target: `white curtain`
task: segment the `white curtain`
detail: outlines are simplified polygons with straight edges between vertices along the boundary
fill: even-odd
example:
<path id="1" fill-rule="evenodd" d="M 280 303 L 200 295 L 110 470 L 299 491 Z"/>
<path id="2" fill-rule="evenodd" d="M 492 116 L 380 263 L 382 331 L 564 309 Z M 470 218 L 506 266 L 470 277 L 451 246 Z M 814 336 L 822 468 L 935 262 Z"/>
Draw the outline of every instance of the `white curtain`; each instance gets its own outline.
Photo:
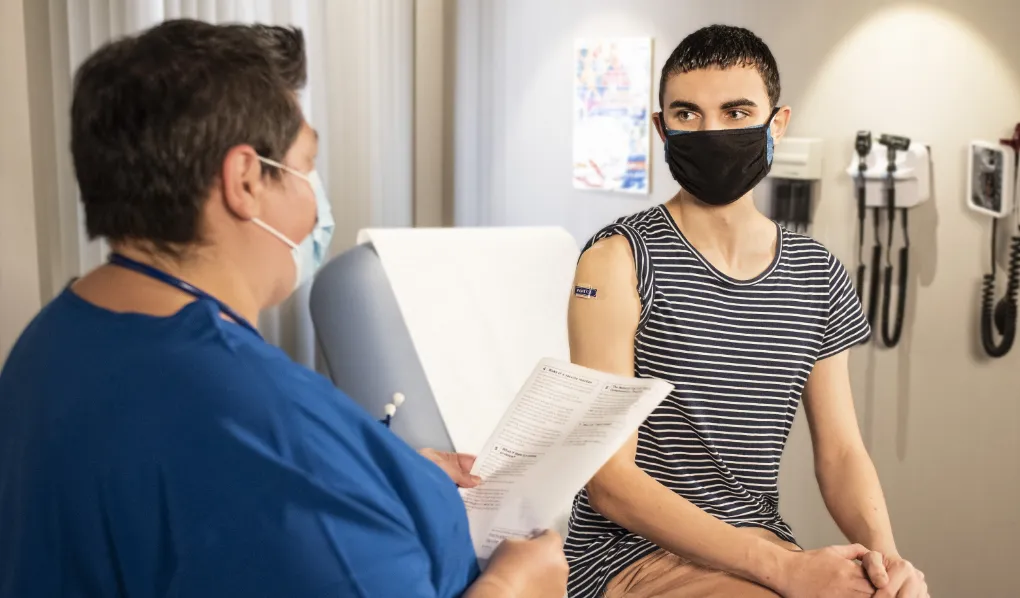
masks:
<path id="1" fill-rule="evenodd" d="M 367 226 L 408 226 L 412 225 L 413 59 L 414 0 L 48 0 L 56 149 L 53 166 L 57 180 L 57 194 L 46 236 L 59 252 L 54 279 L 65 281 L 86 272 L 104 262 L 108 249 L 103 242 L 87 240 L 69 151 L 69 112 L 73 74 L 81 62 L 103 43 L 122 35 L 135 33 L 169 18 L 195 18 L 215 23 L 248 22 L 299 26 L 305 33 L 310 77 L 300 100 L 307 119 L 320 133 L 319 169 L 330 196 L 338 226 L 332 249 L 334 254 L 353 245 L 357 230 Z M 268 340 L 284 348 L 297 361 L 314 368 L 315 344 L 308 308 L 307 286 L 281 307 L 264 313 L 259 326 Z"/>
<path id="2" fill-rule="evenodd" d="M 456 57 L 454 103 L 457 107 L 454 116 L 454 217 L 456 226 L 499 226 L 505 224 L 505 169 L 499 143 L 506 133 L 503 79 L 506 59 L 504 25 L 506 0 L 457 0 Z"/>

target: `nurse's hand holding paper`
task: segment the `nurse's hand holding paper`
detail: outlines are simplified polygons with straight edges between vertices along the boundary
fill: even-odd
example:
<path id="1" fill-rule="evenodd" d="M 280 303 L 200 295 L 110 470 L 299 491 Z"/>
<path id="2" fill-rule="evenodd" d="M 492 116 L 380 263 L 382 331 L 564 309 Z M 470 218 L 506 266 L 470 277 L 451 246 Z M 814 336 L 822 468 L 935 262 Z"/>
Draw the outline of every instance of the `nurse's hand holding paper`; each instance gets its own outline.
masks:
<path id="1" fill-rule="evenodd" d="M 478 486 L 483 480 L 479 477 L 470 474 L 476 460 L 475 456 L 462 453 L 445 452 L 427 448 L 419 451 L 419 453 L 437 465 L 461 488 L 472 488 Z"/>
<path id="2" fill-rule="evenodd" d="M 484 576 L 465 594 L 464 598 L 526 597 L 530 598 L 539 596 L 560 597 L 566 595 L 567 589 L 565 579 L 568 570 L 562 549 L 563 538 L 554 531 L 547 531 L 527 539 L 508 539 L 502 542 L 492 557 Z"/>
<path id="3" fill-rule="evenodd" d="M 553 359 L 543 359 L 537 366 L 487 441 L 473 467 L 473 472 L 483 478 L 483 484 L 463 492 L 476 553 L 486 572 L 496 565 L 488 559 L 495 559 L 500 553 L 499 547 L 509 539 L 528 537 L 533 530 L 553 527 L 564 511 L 568 510 L 575 495 L 672 390 L 673 386 L 660 380 L 619 377 Z"/>

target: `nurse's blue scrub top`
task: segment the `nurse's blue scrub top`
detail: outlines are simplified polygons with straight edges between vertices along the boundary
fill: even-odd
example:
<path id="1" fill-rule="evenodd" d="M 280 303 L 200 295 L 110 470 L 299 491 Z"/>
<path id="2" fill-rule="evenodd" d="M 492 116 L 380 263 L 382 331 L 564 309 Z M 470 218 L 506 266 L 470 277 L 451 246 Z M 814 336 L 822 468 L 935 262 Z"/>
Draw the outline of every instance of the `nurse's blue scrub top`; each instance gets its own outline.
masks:
<path id="1" fill-rule="evenodd" d="M 114 313 L 98 308 L 66 290 L 37 316 L 13 349 L 0 377 L 0 596 L 7 597 L 348 597 L 422 598 L 459 596 L 478 574 L 463 504 L 454 484 L 443 471 L 419 455 L 320 376 L 300 366 L 252 332 L 220 317 L 217 306 L 209 300 L 195 301 L 170 318 Z"/>

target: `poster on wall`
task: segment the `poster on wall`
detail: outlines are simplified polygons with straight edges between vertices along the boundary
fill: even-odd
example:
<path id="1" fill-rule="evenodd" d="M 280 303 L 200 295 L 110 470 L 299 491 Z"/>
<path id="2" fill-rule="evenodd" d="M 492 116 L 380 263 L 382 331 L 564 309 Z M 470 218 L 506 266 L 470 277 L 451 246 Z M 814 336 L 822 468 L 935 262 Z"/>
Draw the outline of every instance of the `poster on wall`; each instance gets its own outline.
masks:
<path id="1" fill-rule="evenodd" d="M 643 194 L 649 193 L 649 172 L 652 38 L 609 38 L 605 39 L 579 39 L 575 45 L 573 154 L 573 188 Z"/>

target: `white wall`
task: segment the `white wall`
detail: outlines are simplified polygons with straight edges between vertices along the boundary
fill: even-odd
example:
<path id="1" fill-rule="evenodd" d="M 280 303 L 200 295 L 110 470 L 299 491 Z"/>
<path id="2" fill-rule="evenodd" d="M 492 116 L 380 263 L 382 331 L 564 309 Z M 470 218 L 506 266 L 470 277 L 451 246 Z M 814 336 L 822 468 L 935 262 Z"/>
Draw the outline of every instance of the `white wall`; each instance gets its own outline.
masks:
<path id="1" fill-rule="evenodd" d="M 769 43 L 780 64 L 784 102 L 793 106 L 792 136 L 824 137 L 826 161 L 821 203 L 815 219 L 815 235 L 848 264 L 853 265 L 855 215 L 850 181 L 840 173 L 851 157 L 856 129 L 903 134 L 932 144 L 935 163 L 934 201 L 910 214 L 914 249 L 906 338 L 899 349 L 857 348 L 852 361 L 854 388 L 863 432 L 884 484 L 900 549 L 926 571 L 935 596 L 1017 596 L 1020 524 L 1020 350 L 995 363 L 980 357 L 976 325 L 980 278 L 987 260 L 989 226 L 964 208 L 964 144 L 972 138 L 999 139 L 1020 119 L 1020 49 L 1014 33 L 1020 22 L 1020 4 L 1016 0 L 918 3 L 867 1 L 833 3 L 810 0 L 685 2 L 642 0 L 492 0 L 487 25 L 495 27 L 480 44 L 477 31 L 461 31 L 460 63 L 492 77 L 478 90 L 459 83 L 460 97 L 488 98 L 489 106 L 458 105 L 458 130 L 457 143 L 469 142 L 470 153 L 458 148 L 458 213 L 488 214 L 490 224 L 565 226 L 581 241 L 611 219 L 668 199 L 677 189 L 662 161 L 662 143 L 653 139 L 652 197 L 636 198 L 571 189 L 572 46 L 576 36 L 653 36 L 655 93 L 662 64 L 682 37 L 701 26 L 719 22 L 750 27 Z M 781 475 L 783 510 L 806 546 L 842 541 L 821 502 L 812 474 L 810 444 L 803 420 L 798 419 Z M 485 173 L 464 179 L 465 163 Z M 480 112 L 493 120 L 476 130 Z"/>
<path id="2" fill-rule="evenodd" d="M 22 2 L 14 2 L 0 2 L 0 89 L 5 90 L 0 96 L 0 203 L 0 365 L 4 362 L 10 348 L 23 328 L 40 308 L 39 266 L 36 244 L 36 204 L 34 198 L 29 120 L 29 100 Z"/>

